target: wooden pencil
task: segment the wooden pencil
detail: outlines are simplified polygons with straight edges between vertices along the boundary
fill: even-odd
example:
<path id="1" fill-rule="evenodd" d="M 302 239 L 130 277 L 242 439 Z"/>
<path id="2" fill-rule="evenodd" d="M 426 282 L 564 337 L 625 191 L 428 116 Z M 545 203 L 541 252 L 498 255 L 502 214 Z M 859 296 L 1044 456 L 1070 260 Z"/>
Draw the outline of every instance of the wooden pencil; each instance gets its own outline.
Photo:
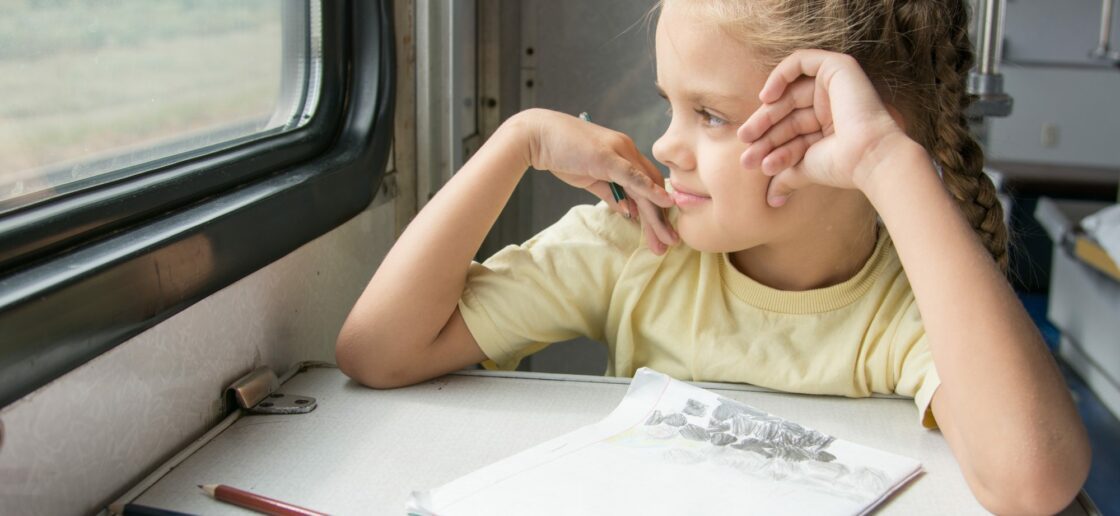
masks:
<path id="1" fill-rule="evenodd" d="M 326 514 L 232 487 L 220 484 L 211 484 L 209 485 L 198 485 L 202 490 L 217 500 L 235 505 L 264 514 L 276 516 L 326 516 Z"/>

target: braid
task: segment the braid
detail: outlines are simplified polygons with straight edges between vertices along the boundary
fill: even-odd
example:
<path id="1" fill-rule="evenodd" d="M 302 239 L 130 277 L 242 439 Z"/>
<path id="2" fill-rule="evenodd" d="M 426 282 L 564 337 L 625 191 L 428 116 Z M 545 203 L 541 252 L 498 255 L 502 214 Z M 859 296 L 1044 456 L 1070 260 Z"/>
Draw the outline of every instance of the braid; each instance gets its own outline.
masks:
<path id="1" fill-rule="evenodd" d="M 1001 270 L 1008 271 L 1008 235 L 994 185 L 983 171 L 984 158 L 982 150 L 969 131 L 964 111 L 971 99 L 965 90 L 965 78 L 971 67 L 973 58 L 968 33 L 968 15 L 963 0 L 880 0 L 886 11 L 891 13 L 884 22 L 881 33 L 868 39 L 879 43 L 873 51 L 859 61 L 886 92 L 891 102 L 907 115 L 908 133 L 930 151 L 942 168 L 943 183 Z"/>
<path id="2" fill-rule="evenodd" d="M 948 26 L 945 36 L 933 46 L 933 63 L 936 82 L 936 109 L 932 153 L 943 169 L 943 180 L 948 190 L 957 201 L 962 211 L 1002 271 L 1008 270 L 1008 233 L 1004 221 L 1002 208 L 991 180 L 983 171 L 984 157 L 981 148 L 969 132 L 964 111 L 971 99 L 964 88 L 965 77 L 972 65 L 972 53 L 967 31 L 967 13 L 962 1 L 950 1 L 946 11 Z"/>

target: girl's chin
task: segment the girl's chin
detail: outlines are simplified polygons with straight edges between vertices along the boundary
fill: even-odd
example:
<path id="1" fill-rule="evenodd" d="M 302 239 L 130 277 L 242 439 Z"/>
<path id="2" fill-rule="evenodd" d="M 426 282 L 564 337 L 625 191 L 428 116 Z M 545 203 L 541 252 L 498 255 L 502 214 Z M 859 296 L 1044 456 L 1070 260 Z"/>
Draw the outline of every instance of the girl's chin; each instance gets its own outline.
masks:
<path id="1" fill-rule="evenodd" d="M 683 214 L 678 218 L 675 228 L 680 238 L 682 244 L 698 251 L 715 253 L 722 252 L 725 246 L 716 235 L 712 235 L 711 228 L 703 226 L 702 221 L 694 220 L 695 218 Z"/>
<path id="2" fill-rule="evenodd" d="M 678 234 L 683 245 L 695 250 L 708 253 L 729 253 L 739 251 L 753 246 L 744 242 L 742 238 L 730 238 L 729 235 L 721 234 L 709 223 L 696 216 L 682 213 L 676 221 L 674 228 Z"/>

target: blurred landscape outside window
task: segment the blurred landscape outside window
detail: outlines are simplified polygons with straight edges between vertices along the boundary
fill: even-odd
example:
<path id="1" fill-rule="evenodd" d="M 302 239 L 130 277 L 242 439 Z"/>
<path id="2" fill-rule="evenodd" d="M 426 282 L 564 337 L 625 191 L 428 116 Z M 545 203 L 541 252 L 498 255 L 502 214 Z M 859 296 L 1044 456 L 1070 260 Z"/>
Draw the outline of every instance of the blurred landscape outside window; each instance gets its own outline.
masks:
<path id="1" fill-rule="evenodd" d="M 295 48 L 305 49 L 312 36 L 307 1 L 236 0 L 5 0 L 0 8 L 0 213 L 59 195 L 130 176 L 256 138 L 299 127 L 312 117 L 303 106 L 312 74 L 291 72 L 301 70 L 311 51 L 290 52 L 292 38 L 299 38 Z M 303 8 L 302 23 L 291 23 L 292 7 Z M 301 60 L 295 66 L 282 60 Z"/>

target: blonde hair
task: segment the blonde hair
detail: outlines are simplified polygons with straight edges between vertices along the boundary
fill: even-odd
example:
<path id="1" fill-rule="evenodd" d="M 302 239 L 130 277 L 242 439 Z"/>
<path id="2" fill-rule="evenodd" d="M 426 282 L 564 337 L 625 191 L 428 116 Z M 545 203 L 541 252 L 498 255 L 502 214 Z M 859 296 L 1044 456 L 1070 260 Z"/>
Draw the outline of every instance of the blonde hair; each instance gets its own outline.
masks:
<path id="1" fill-rule="evenodd" d="M 965 0 L 662 0 L 684 8 L 700 19 L 711 22 L 731 37 L 747 45 L 769 68 L 797 49 L 814 48 L 846 53 L 855 58 L 877 87 L 884 100 L 896 108 L 907 121 L 907 134 L 926 148 L 941 166 L 944 184 L 1001 269 L 1008 270 L 1008 233 L 993 183 L 982 171 L 985 156 L 970 132 L 963 112 L 971 100 L 964 85 L 974 57 L 968 35 L 968 13 Z"/>

